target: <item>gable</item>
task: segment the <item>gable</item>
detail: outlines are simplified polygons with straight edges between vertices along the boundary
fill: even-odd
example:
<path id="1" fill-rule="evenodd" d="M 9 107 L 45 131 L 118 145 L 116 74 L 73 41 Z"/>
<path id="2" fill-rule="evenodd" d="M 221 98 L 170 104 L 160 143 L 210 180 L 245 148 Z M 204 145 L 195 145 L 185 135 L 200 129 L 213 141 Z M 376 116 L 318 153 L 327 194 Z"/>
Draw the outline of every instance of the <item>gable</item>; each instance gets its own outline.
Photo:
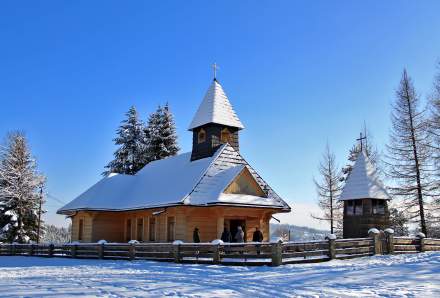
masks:
<path id="1" fill-rule="evenodd" d="M 256 181 L 247 168 L 248 167 L 244 167 L 244 168 L 239 175 L 235 177 L 235 178 L 226 188 L 223 193 L 228 194 L 241 194 L 257 196 L 262 197 L 267 197 L 267 196 L 260 186 Z"/>

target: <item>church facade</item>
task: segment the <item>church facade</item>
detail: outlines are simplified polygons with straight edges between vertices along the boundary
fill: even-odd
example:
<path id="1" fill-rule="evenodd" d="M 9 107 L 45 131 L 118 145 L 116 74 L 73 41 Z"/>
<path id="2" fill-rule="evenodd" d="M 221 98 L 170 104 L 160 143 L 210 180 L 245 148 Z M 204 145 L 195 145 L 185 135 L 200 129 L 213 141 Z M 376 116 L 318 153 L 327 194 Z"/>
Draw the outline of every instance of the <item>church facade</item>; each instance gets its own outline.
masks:
<path id="1" fill-rule="evenodd" d="M 253 232 L 257 226 L 263 233 L 265 242 L 270 239 L 269 222 L 275 213 L 290 212 L 290 208 L 247 162 L 239 153 L 239 133 L 244 127 L 234 110 L 219 82 L 215 78 L 209 88 L 188 129 L 193 133 L 193 151 L 150 163 L 134 175 L 111 174 L 98 182 L 72 201 L 60 209 L 57 213 L 69 216 L 72 220 L 72 241 L 93 242 L 104 240 L 111 242 L 126 242 L 134 239 L 143 242 L 170 242 L 176 240 L 192 242 L 194 229 L 198 228 L 202 243 L 219 239 L 225 227 L 234 234 L 240 225 L 245 232 L 245 238 L 251 241 Z"/>

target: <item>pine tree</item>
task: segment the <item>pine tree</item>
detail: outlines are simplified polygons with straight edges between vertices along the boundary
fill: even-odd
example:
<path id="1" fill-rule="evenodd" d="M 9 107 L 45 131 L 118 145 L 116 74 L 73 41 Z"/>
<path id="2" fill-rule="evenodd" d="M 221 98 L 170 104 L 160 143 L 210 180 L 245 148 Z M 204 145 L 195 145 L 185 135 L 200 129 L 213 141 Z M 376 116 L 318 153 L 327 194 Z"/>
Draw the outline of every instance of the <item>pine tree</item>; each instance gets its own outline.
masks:
<path id="1" fill-rule="evenodd" d="M 141 169 L 145 164 L 145 136 L 143 128 L 143 124 L 139 119 L 136 109 L 133 105 L 126 114 L 126 119 L 122 121 L 122 123 L 117 131 L 117 136 L 114 140 L 115 144 L 120 146 L 114 153 L 114 159 L 106 167 L 107 170 L 103 173 L 104 177 L 111 173 L 127 174 L 132 175 Z"/>
<path id="2" fill-rule="evenodd" d="M 390 207 L 389 211 L 390 213 L 390 225 L 393 229 L 395 234 L 395 236 L 408 236 L 409 234 L 409 230 L 408 225 L 409 221 L 407 217 L 403 211 L 399 210 L 401 208 L 394 207 Z"/>
<path id="3" fill-rule="evenodd" d="M 0 178 L 1 182 L 0 191 L 0 216 L 1 220 L 0 235 L 4 240 L 11 242 L 20 242 L 37 241 L 38 225 L 38 214 L 40 198 L 39 190 L 42 188 L 45 182 L 45 178 L 37 172 L 36 160 L 32 157 L 26 140 L 23 134 L 17 132 L 9 135 L 6 146 L 1 148 L 0 167 Z"/>
<path id="4" fill-rule="evenodd" d="M 312 217 L 319 220 L 328 221 L 330 224 L 330 230 L 332 234 L 335 233 L 340 234 L 342 226 L 342 204 L 337 200 L 341 191 L 341 179 L 342 175 L 336 164 L 335 155 L 330 150 L 328 144 L 323 155 L 323 159 L 320 163 L 318 168 L 321 177 L 320 181 L 314 180 L 318 196 L 318 204 L 323 212 L 323 216 L 312 215 Z"/>
<path id="5" fill-rule="evenodd" d="M 157 110 L 149 116 L 147 127 L 145 129 L 145 134 L 148 141 L 147 157 L 147 162 L 163 159 L 167 157 L 176 155 L 178 153 L 179 149 L 177 142 L 177 137 L 175 125 L 172 113 L 170 111 L 167 103 L 164 107 L 159 106 Z"/>
<path id="6" fill-rule="evenodd" d="M 387 147 L 388 151 L 387 163 L 388 167 L 388 176 L 396 182 L 395 186 L 391 187 L 391 191 L 395 198 L 400 198 L 410 219 L 415 221 L 420 224 L 420 229 L 423 233 L 428 234 L 425 213 L 426 202 L 432 194 L 432 184 L 430 180 L 430 154 L 428 148 L 427 122 L 425 118 L 425 111 L 420 108 L 420 100 L 416 92 L 411 79 L 404 70 L 396 96 L 391 117 L 392 121 L 392 130 L 390 136 L 390 143 Z"/>

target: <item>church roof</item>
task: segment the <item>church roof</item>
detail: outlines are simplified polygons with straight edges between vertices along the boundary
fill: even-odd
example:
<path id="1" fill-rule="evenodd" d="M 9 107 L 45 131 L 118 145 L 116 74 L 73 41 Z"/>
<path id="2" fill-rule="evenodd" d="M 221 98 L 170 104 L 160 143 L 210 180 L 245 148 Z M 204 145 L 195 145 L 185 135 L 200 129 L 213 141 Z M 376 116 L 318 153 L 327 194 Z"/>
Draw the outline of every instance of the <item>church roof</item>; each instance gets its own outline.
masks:
<path id="1" fill-rule="evenodd" d="M 249 165 L 228 143 L 221 146 L 213 156 L 191 162 L 191 153 L 186 153 L 150 163 L 134 175 L 113 174 L 102 179 L 68 204 L 58 210 L 58 214 L 70 214 L 75 211 L 83 210 L 108 211 L 122 211 L 181 205 L 205 206 L 210 205 L 230 205 L 275 208 L 287 211 L 291 209 Z M 267 191 L 267 197 L 262 197 L 244 194 L 227 194 L 223 193 L 230 183 L 242 172 L 246 167 L 261 188 Z"/>
<path id="2" fill-rule="evenodd" d="M 189 127 L 189 130 L 192 130 L 197 127 L 210 123 L 220 124 L 241 129 L 245 128 L 236 114 L 223 89 L 219 82 L 215 79 L 214 79 L 207 91 L 205 96 L 196 113 Z"/>
<path id="3" fill-rule="evenodd" d="M 358 156 L 348 177 L 345 185 L 340 196 L 339 200 L 348 200 L 369 198 L 376 199 L 382 199 L 387 200 L 391 199 L 385 187 L 378 177 L 376 169 L 372 164 L 364 152 L 361 152 Z"/>

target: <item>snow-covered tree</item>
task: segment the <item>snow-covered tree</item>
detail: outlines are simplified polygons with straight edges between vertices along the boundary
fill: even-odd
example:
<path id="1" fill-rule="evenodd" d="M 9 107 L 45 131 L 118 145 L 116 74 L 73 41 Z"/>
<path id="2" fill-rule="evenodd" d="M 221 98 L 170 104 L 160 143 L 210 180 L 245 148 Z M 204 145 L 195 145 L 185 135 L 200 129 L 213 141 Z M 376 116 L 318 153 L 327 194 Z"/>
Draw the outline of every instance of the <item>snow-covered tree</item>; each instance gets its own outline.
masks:
<path id="1" fill-rule="evenodd" d="M 390 211 L 390 227 L 394 230 L 395 234 L 395 236 L 408 236 L 409 234 L 409 229 L 408 225 L 409 221 L 407 217 L 403 211 L 399 210 L 400 208 L 390 206 L 389 213 Z"/>
<path id="2" fill-rule="evenodd" d="M 130 174 L 130 175 L 134 174 L 142 168 L 145 164 L 145 151 L 146 143 L 144 130 L 142 121 L 139 120 L 136 108 L 133 105 L 126 114 L 126 119 L 122 121 L 121 125 L 117 130 L 117 136 L 114 140 L 115 144 L 120 147 L 114 152 L 114 159 L 106 167 L 106 169 L 103 174 L 105 176 L 111 173 Z"/>
<path id="3" fill-rule="evenodd" d="M 69 226 L 68 228 L 53 226 L 55 225 L 45 225 L 44 230 L 43 239 L 42 237 L 42 242 L 49 243 L 67 243 L 71 241 L 71 231 L 70 233 L 71 227 Z"/>
<path id="4" fill-rule="evenodd" d="M 400 199 L 410 219 L 418 223 L 422 232 L 428 235 L 425 213 L 426 204 L 432 194 L 430 154 L 428 145 L 427 122 L 425 118 L 425 112 L 420 106 L 420 99 L 416 92 L 411 79 L 405 70 L 404 70 L 399 87 L 396 92 L 396 100 L 393 105 L 393 109 L 391 117 L 392 123 L 392 130 L 390 136 L 390 142 L 388 146 L 387 167 L 387 175 L 394 180 L 395 185 L 390 188 L 392 194 L 396 198 Z"/>
<path id="5" fill-rule="evenodd" d="M 3 240 L 11 242 L 13 241 L 22 243 L 37 240 L 38 226 L 38 214 L 41 197 L 40 194 L 40 189 L 44 186 L 45 180 L 44 176 L 38 173 L 35 159 L 31 155 L 25 136 L 21 132 L 10 133 L 7 139 L 6 146 L 1 147 L 0 156 L 0 236 Z"/>
<path id="6" fill-rule="evenodd" d="M 145 133 L 148 147 L 147 152 L 148 156 L 147 161 L 149 162 L 162 159 L 167 157 L 176 155 L 178 153 L 179 149 L 177 142 L 177 135 L 173 116 L 169 108 L 168 103 L 163 107 L 159 106 L 155 112 L 150 115 L 145 129 Z"/>
<path id="7" fill-rule="evenodd" d="M 318 196 L 318 204 L 323 212 L 323 216 L 312 215 L 313 218 L 320 220 L 329 222 L 330 226 L 330 232 L 340 234 L 342 227 L 342 204 L 337 200 L 340 194 L 342 188 L 341 185 L 341 177 L 342 175 L 336 164 L 335 155 L 331 152 L 328 143 L 323 155 L 323 159 L 320 163 L 318 168 L 321 177 L 319 181 L 314 180 Z"/>

